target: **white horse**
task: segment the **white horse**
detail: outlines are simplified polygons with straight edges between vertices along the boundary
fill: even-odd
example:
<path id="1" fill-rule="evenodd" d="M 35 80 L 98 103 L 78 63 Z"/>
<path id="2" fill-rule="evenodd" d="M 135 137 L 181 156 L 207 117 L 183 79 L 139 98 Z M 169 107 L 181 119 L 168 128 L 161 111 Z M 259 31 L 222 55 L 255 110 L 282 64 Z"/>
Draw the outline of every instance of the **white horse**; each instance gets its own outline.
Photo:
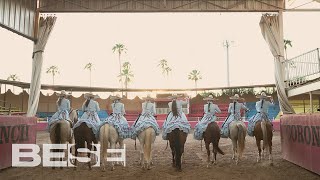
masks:
<path id="1" fill-rule="evenodd" d="M 233 149 L 233 154 L 232 159 L 236 161 L 236 164 L 238 164 L 239 160 L 242 156 L 245 146 L 245 139 L 247 130 L 245 125 L 244 122 L 240 121 L 234 121 L 230 123 L 229 128 L 229 137 L 232 141 Z"/>
<path id="2" fill-rule="evenodd" d="M 116 145 L 119 141 L 120 147 L 122 150 L 123 148 L 123 139 L 119 138 L 118 132 L 117 131 L 112 125 L 106 124 L 100 128 L 100 136 L 101 154 L 100 159 L 101 157 L 102 166 L 101 166 L 103 171 L 105 171 L 106 164 L 107 158 L 107 150 L 110 142 L 110 148 L 112 149 L 116 149 Z M 116 163 L 112 162 L 112 166 L 111 170 L 113 171 L 115 169 L 114 164 Z"/>
<path id="3" fill-rule="evenodd" d="M 140 163 L 143 169 L 145 169 L 145 168 L 149 170 L 151 169 L 152 159 L 152 149 L 154 142 L 156 138 L 156 134 L 155 130 L 151 127 L 150 127 L 146 129 L 139 134 L 138 133 L 138 137 L 140 144 Z"/>

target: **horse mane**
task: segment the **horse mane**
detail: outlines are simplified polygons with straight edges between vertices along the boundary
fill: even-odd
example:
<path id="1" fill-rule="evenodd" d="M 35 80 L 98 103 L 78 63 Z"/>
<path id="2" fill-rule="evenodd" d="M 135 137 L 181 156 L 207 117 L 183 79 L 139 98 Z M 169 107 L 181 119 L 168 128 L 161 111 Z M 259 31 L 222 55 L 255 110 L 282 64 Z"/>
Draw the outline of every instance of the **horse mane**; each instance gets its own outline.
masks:
<path id="1" fill-rule="evenodd" d="M 174 116 L 178 116 L 178 113 L 176 100 L 173 100 L 172 103 L 172 107 L 171 108 L 173 115 Z"/>

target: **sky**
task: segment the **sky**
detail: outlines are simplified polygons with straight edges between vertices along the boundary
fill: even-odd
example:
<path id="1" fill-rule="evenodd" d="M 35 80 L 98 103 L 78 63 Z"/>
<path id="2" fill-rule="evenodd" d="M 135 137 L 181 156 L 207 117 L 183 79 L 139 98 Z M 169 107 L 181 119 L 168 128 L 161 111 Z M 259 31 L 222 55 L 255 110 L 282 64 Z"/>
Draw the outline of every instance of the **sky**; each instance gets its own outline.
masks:
<path id="1" fill-rule="evenodd" d="M 195 84 L 186 77 L 194 69 L 201 71 L 202 79 L 198 83 L 198 87 L 217 87 L 226 86 L 227 82 L 226 49 L 222 46 L 225 40 L 233 41 L 229 50 L 230 64 L 230 86 L 263 84 L 274 83 L 274 70 L 273 57 L 261 34 L 259 24 L 261 13 L 154 13 L 115 14 L 57 14 L 57 21 L 46 47 L 44 55 L 43 70 L 41 80 L 43 84 L 52 84 L 52 76 L 45 73 L 46 69 L 52 65 L 58 66 L 60 72 L 55 79 L 56 84 L 65 85 L 89 86 L 89 72 L 83 68 L 89 61 L 95 65 L 92 74 L 92 86 L 113 87 L 119 87 L 119 82 L 117 76 L 119 72 L 119 63 L 116 55 L 112 51 L 112 47 L 117 43 L 123 43 L 128 50 L 122 57 L 122 62 L 127 61 L 131 62 L 134 75 L 133 81 L 128 87 L 133 88 L 193 88 Z M 31 41 L 10 32 L 0 27 L 1 70 L 0 78 L 5 79 L 11 74 L 17 74 L 22 82 L 30 82 L 31 77 L 32 53 L 33 45 Z M 320 18 L 320 12 L 299 13 L 295 12 L 285 12 L 284 17 L 284 37 L 292 41 L 293 47 L 288 49 L 289 58 L 320 47 L 320 23 L 316 23 Z M 168 80 L 162 75 L 158 64 L 161 59 L 166 59 L 173 70 Z"/>

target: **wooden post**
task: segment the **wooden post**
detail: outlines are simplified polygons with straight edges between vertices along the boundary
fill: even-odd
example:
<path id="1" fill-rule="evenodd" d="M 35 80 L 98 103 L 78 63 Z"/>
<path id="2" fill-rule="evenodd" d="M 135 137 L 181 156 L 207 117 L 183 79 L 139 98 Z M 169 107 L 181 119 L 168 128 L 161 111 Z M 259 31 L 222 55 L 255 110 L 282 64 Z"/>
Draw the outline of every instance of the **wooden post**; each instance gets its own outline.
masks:
<path id="1" fill-rule="evenodd" d="M 310 112 L 313 113 L 313 105 L 312 96 L 312 92 L 309 92 L 310 102 Z"/>

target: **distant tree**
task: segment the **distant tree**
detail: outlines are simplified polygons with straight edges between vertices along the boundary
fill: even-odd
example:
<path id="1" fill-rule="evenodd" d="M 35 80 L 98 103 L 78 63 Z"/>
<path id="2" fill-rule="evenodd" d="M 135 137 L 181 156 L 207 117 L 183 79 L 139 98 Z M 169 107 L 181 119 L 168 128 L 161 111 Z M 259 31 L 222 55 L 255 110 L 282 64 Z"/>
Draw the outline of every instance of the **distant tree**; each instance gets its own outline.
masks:
<path id="1" fill-rule="evenodd" d="M 89 63 L 85 65 L 84 69 L 89 70 L 90 74 L 90 88 L 92 84 L 92 82 L 91 84 L 92 80 L 92 74 L 91 76 L 92 72 L 93 64 L 91 63 Z"/>
<path id="2" fill-rule="evenodd" d="M 129 85 L 130 81 L 131 83 L 134 76 L 133 72 L 131 70 L 131 64 L 128 62 L 124 62 L 122 67 L 122 69 L 123 67 L 122 72 L 118 77 L 120 77 L 120 80 L 118 81 L 121 81 L 123 76 L 124 80 L 125 89 L 127 90 L 128 88 L 128 83 Z M 127 91 L 126 92 L 126 97 L 128 97 Z"/>
<path id="3" fill-rule="evenodd" d="M 18 78 L 17 74 L 10 74 L 8 78 L 6 79 L 10 81 L 15 81 L 19 80 L 19 76 Z M 13 89 L 12 89 L 14 93 L 14 84 L 13 86 Z"/>
<path id="4" fill-rule="evenodd" d="M 196 88 L 197 89 L 197 85 L 198 80 L 202 79 L 202 75 L 201 77 L 200 72 L 199 70 L 193 70 L 189 73 L 188 78 L 188 79 L 194 81 L 195 85 L 195 90 Z M 198 90 L 196 90 L 196 95 L 197 93 L 197 91 Z"/>
<path id="5" fill-rule="evenodd" d="M 56 74 L 59 74 L 60 73 L 59 70 L 57 66 L 51 66 L 47 69 L 46 73 L 48 74 L 52 74 L 52 78 L 53 82 L 52 85 L 56 84 L 54 82 L 56 81 L 54 81 Z"/>
<path id="6" fill-rule="evenodd" d="M 121 65 L 122 67 L 121 60 L 121 55 L 127 51 L 126 47 L 124 47 L 126 46 L 120 43 L 116 44 L 112 49 L 113 53 L 118 53 L 119 69 L 120 74 L 122 73 L 122 69 Z M 121 87 L 123 90 L 123 86 L 122 75 L 120 81 Z M 123 93 L 122 91 L 122 95 L 123 97 Z"/>

